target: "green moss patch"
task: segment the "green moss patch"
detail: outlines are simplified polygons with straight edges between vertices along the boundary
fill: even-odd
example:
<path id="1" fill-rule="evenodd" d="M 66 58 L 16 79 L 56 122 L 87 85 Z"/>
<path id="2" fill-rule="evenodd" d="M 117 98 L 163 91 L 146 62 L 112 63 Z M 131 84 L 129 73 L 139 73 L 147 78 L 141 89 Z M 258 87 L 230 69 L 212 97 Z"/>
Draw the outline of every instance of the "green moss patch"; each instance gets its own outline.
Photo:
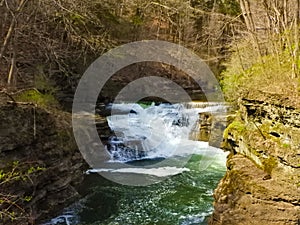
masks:
<path id="1" fill-rule="evenodd" d="M 233 121 L 225 130 L 224 133 L 224 138 L 227 139 L 229 134 L 230 133 L 235 133 L 241 135 L 246 131 L 246 125 L 240 121 L 238 120 Z"/>
<path id="2" fill-rule="evenodd" d="M 16 97 L 15 100 L 19 102 L 30 102 L 38 105 L 41 106 L 47 107 L 48 106 L 55 107 L 59 106 L 59 104 L 58 102 L 52 94 L 44 94 L 35 89 L 31 89 L 33 90 L 28 90 L 23 92 Z"/>
<path id="3" fill-rule="evenodd" d="M 271 174 L 273 169 L 277 167 L 278 163 L 277 159 L 275 157 L 271 156 L 269 156 L 269 157 L 263 160 L 262 159 L 263 167 L 265 168 L 263 168 L 265 172 L 268 172 L 266 173 Z"/>

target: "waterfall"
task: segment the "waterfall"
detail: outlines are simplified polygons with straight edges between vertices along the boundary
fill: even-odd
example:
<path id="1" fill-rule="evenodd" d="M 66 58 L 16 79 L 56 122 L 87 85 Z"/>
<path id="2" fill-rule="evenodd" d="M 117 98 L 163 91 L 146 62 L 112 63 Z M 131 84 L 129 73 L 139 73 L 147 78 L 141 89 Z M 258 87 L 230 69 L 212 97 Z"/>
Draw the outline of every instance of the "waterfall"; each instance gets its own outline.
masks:
<path id="1" fill-rule="evenodd" d="M 199 130 L 199 113 L 207 112 L 212 113 L 225 113 L 225 106 L 219 103 L 190 102 L 192 103 L 172 104 L 167 104 L 163 103 L 159 105 L 152 104 L 145 108 L 138 104 L 114 104 L 112 107 L 113 114 L 107 118 L 109 126 L 115 135 L 110 137 L 107 146 L 107 150 L 109 153 L 112 161 L 126 162 L 130 161 L 146 159 L 165 158 L 176 156 L 198 153 L 203 149 L 207 149 L 208 145 L 206 142 L 191 140 L 195 135 L 191 135 Z"/>

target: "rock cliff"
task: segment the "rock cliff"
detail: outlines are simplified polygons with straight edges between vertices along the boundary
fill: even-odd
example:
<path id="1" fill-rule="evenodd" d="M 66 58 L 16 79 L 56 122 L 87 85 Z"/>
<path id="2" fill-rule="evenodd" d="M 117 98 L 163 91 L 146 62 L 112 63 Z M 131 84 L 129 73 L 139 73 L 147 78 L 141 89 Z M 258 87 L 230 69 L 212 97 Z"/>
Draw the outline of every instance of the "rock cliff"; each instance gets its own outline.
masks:
<path id="1" fill-rule="evenodd" d="M 209 223 L 215 225 L 220 224 L 224 225 L 251 224 L 273 224 L 279 225 L 283 224 L 296 225 L 300 224 L 300 111 L 295 107 L 288 106 L 271 101 L 256 100 L 250 99 L 244 99 L 239 102 L 239 105 L 236 118 L 227 128 L 224 135 L 225 138 L 224 149 L 230 151 L 227 162 L 227 170 L 226 174 L 219 184 L 214 194 L 215 201 L 214 206 L 215 209 Z"/>
<path id="2" fill-rule="evenodd" d="M 83 169 L 85 165 L 72 135 L 71 122 L 71 115 L 54 109 L 50 109 L 40 108 L 30 104 L 11 104 L 1 103 L 0 108 L 0 169 L 1 201 L 0 208 L 2 213 L 6 211 L 7 215 L 0 215 L 0 224 L 34 224 L 44 218 L 44 216 L 54 213 L 62 208 L 77 196 L 76 186 L 83 178 Z"/>

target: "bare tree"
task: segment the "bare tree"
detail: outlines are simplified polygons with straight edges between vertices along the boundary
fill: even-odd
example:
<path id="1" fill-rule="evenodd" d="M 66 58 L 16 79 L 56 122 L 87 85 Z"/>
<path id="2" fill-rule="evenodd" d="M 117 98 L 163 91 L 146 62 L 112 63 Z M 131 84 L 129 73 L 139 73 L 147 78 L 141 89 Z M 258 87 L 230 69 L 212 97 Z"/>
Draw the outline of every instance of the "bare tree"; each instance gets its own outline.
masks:
<path id="1" fill-rule="evenodd" d="M 293 23 L 294 29 L 294 43 L 293 58 L 294 59 L 293 62 L 292 69 L 293 73 L 292 74 L 292 78 L 295 78 L 299 76 L 299 64 L 298 66 L 299 60 L 299 31 L 300 13 L 300 0 L 296 0 L 295 4 L 294 17 L 294 25 Z"/>

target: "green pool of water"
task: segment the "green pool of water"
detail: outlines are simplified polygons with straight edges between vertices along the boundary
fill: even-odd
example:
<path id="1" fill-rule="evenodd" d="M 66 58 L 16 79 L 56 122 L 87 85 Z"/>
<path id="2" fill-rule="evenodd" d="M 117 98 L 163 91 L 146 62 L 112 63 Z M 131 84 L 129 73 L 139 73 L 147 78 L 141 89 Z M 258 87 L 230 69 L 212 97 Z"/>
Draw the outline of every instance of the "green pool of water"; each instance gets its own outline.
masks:
<path id="1" fill-rule="evenodd" d="M 185 167 L 191 170 L 171 177 L 159 183 L 144 187 L 135 187 L 122 185 L 111 182 L 103 178 L 97 174 L 88 175 L 80 191 L 86 196 L 73 212 L 76 216 L 70 220 L 70 224 L 101 225 L 193 225 L 207 224 L 207 220 L 213 210 L 213 191 L 221 179 L 224 175 L 226 169 L 225 165 L 226 155 L 222 153 L 213 159 L 210 165 L 207 169 L 203 170 L 199 166 L 203 160 L 209 160 L 207 156 L 193 155 Z"/>

